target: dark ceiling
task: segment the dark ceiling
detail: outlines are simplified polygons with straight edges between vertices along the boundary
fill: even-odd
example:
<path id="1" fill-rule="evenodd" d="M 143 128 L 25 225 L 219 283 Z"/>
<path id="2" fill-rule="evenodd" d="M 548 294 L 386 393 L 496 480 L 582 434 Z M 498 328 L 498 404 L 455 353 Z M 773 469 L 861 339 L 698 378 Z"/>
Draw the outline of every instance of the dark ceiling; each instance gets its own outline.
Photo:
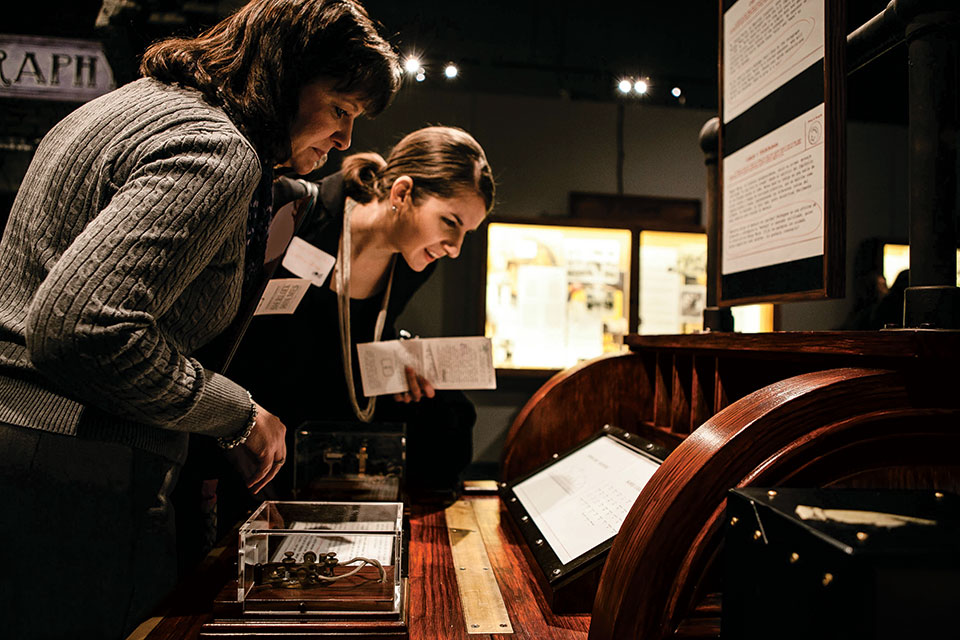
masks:
<path id="1" fill-rule="evenodd" d="M 413 51 L 422 54 L 427 72 L 425 85 L 441 85 L 468 91 L 606 101 L 622 100 L 614 87 L 620 75 L 649 76 L 652 87 L 646 103 L 717 109 L 717 2 L 710 0 L 639 0 L 592 4 L 567 0 L 370 0 L 363 2 L 403 53 Z M 240 5 L 243 0 L 123 0 L 129 6 L 118 26 L 128 44 L 127 69 L 117 69 L 118 78 L 125 81 L 136 71 L 135 57 L 149 41 L 175 33 L 194 33 Z M 850 76 L 847 93 L 850 119 L 906 123 L 906 54 L 901 47 L 867 68 Z M 50 2 L 24 2 L 17 17 L 6 16 L 3 32 L 95 38 L 93 24 L 102 0 L 69 0 Z M 860 0 L 848 3 L 848 32 L 885 8 L 888 0 Z M 461 75 L 453 83 L 442 77 L 441 68 L 448 60 L 460 64 Z M 675 86 L 682 88 L 683 98 L 679 101 L 668 93 Z"/>

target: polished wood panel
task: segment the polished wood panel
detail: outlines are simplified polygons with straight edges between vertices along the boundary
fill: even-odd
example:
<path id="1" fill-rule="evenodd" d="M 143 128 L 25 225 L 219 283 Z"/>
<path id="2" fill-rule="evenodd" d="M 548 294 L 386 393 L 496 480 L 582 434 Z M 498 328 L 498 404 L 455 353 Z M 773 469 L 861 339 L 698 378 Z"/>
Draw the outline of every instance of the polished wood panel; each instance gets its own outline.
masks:
<path id="1" fill-rule="evenodd" d="M 715 394 L 715 368 L 711 359 L 694 355 L 693 360 L 693 368 L 691 382 L 691 402 L 690 431 L 694 430 L 716 411 L 714 402 Z"/>
<path id="2" fill-rule="evenodd" d="M 523 551 L 511 530 L 505 526 L 506 514 L 502 511 L 499 497 L 470 498 L 492 568 L 495 573 L 514 632 L 510 634 L 470 634 L 469 639 L 495 638 L 499 640 L 585 640 L 589 625 L 590 615 L 556 615 L 551 612 L 523 557 Z M 435 639 L 468 640 L 456 584 L 456 579 L 443 511 L 418 512 L 411 517 L 410 572 L 411 609 L 410 614 L 410 639 L 430 640 Z"/>
<path id="3" fill-rule="evenodd" d="M 631 354 L 607 356 L 558 375 L 536 393 L 511 426 L 504 454 L 504 479 L 547 462 L 556 444 L 587 437 L 593 433 L 588 427 L 617 416 L 617 392 L 625 404 L 641 408 L 635 423 L 623 419 L 619 426 L 651 438 L 672 438 L 680 444 L 649 483 L 629 513 L 606 564 L 593 610 L 590 638 L 716 638 L 719 633 L 721 577 L 717 567 L 726 490 L 738 486 L 850 486 L 960 490 L 960 463 L 951 458 L 960 443 L 960 395 L 955 391 L 956 363 L 960 353 L 960 332 L 901 330 L 878 332 L 787 332 L 751 335 L 717 333 L 663 336 L 628 336 Z"/>
<path id="4" fill-rule="evenodd" d="M 654 362 L 639 354 L 620 354 L 600 357 L 556 374 L 540 388 L 520 411 L 507 435 L 501 465 L 501 480 L 512 480 L 532 471 L 558 453 L 573 447 L 598 431 L 607 423 L 632 431 L 643 421 L 652 421 L 654 412 L 654 398 L 651 388 L 655 367 Z M 593 384 L 602 379 L 604 384 Z"/>
<path id="5" fill-rule="evenodd" d="M 876 332 L 782 332 L 762 334 L 707 333 L 691 335 L 627 336 L 632 353 L 607 355 L 556 374 L 536 392 L 518 414 L 507 433 L 501 464 L 501 479 L 511 481 L 545 464 L 553 454 L 577 445 L 608 423 L 666 444 L 675 444 L 725 407 L 759 389 L 797 375 L 813 371 L 852 366 L 899 370 L 911 375 L 927 375 L 931 382 L 926 390 L 915 391 L 936 396 L 950 393 L 950 381 L 955 378 L 953 357 L 960 353 L 960 332 L 903 330 Z"/>
<path id="6" fill-rule="evenodd" d="M 671 414 L 670 419 L 671 431 L 679 435 L 688 435 L 691 431 L 690 419 L 691 415 L 691 396 L 696 394 L 692 386 L 692 356 L 688 354 L 674 354 L 672 360 Z"/>
<path id="7" fill-rule="evenodd" d="M 926 383 L 893 371 L 849 368 L 808 373 L 769 385 L 734 403 L 708 420 L 672 453 L 644 489 L 625 520 L 606 563 L 594 607 L 589 639 L 638 638 L 667 638 L 680 628 L 687 637 L 695 627 L 689 623 L 714 563 L 722 540 L 722 517 L 728 488 L 747 486 L 833 486 L 864 472 L 874 472 L 874 486 L 890 486 L 900 476 L 892 465 L 931 465 L 945 470 L 944 478 L 960 479 L 960 463 L 952 454 L 960 444 L 960 407 L 950 398 L 943 407 L 916 406 L 913 386 Z"/>
<path id="8" fill-rule="evenodd" d="M 308 638 L 395 639 L 408 637 L 412 640 L 586 640 L 590 615 L 554 615 L 526 565 L 521 546 L 502 518 L 500 498 L 493 496 L 466 497 L 473 506 L 481 534 L 513 627 L 513 634 L 468 634 L 464 622 L 443 507 L 413 505 L 409 511 L 410 534 L 407 588 L 408 604 L 406 625 L 409 635 L 394 622 L 356 621 L 345 620 L 322 623 L 302 619 L 286 620 L 260 620 L 240 617 L 218 618 L 214 612 L 213 600 L 236 578 L 236 536 L 231 537 L 210 555 L 194 576 L 184 582 L 164 605 L 158 617 L 147 622 L 130 637 L 139 640 L 195 640 L 201 638 Z"/>
<path id="9" fill-rule="evenodd" d="M 682 335 L 629 335 L 624 340 L 633 349 L 673 349 L 695 351 L 700 354 L 712 353 L 749 355 L 776 358 L 790 357 L 845 356 L 943 361 L 948 360 L 960 350 L 960 331 L 891 330 L 887 331 L 784 332 L 749 334 L 720 332 Z"/>

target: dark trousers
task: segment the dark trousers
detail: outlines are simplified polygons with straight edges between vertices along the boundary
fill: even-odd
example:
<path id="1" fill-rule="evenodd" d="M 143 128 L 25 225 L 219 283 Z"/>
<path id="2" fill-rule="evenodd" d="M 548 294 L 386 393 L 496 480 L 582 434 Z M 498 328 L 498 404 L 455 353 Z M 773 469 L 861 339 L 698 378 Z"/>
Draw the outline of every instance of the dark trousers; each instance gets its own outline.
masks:
<path id="1" fill-rule="evenodd" d="M 176 567 L 173 511 L 168 499 L 180 466 L 160 456 L 113 443 L 98 442 L 0 423 L 0 537 L 0 636 L 19 639 L 52 638 L 114 639 L 126 637 L 155 607 L 176 582 Z"/>

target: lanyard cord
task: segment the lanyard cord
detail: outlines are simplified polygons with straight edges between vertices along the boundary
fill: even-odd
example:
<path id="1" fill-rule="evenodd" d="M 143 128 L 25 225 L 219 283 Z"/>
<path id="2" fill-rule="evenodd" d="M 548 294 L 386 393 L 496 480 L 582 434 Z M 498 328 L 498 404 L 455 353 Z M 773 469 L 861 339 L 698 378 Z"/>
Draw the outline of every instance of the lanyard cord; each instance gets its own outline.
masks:
<path id="1" fill-rule="evenodd" d="M 350 277 L 352 252 L 350 219 L 357 202 L 348 198 L 345 204 L 344 211 L 343 229 L 340 240 L 339 255 L 336 272 L 339 325 L 345 380 L 352 408 L 358 419 L 366 423 L 371 422 L 375 408 L 376 397 L 369 398 L 367 407 L 360 409 L 354 382 L 352 362 L 352 344 L 350 314 Z M 380 340 L 385 323 L 388 303 L 391 291 L 396 261 L 396 254 L 391 259 L 388 280 L 381 307 L 377 317 L 373 339 L 374 343 Z"/>

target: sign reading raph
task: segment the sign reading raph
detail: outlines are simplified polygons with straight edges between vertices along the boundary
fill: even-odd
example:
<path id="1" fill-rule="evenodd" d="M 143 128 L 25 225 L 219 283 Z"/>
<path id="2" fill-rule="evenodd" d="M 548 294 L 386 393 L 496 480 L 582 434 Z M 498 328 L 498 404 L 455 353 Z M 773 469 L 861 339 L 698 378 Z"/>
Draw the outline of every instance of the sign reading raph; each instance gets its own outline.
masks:
<path id="1" fill-rule="evenodd" d="M 0 97 L 83 102 L 108 92 L 115 87 L 113 74 L 99 41 L 0 34 Z"/>

